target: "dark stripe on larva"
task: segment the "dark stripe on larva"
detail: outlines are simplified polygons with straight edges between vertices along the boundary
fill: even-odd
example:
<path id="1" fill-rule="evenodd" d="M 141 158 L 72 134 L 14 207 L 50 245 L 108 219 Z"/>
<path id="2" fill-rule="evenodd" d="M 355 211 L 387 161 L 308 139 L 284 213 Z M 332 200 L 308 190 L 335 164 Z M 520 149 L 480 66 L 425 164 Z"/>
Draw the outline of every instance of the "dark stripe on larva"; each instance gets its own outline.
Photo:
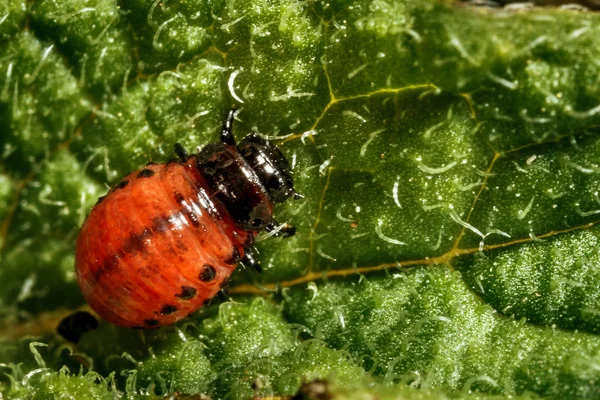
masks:
<path id="1" fill-rule="evenodd" d="M 120 182 L 115 186 L 115 189 L 122 189 L 126 187 L 128 185 L 129 181 L 128 180 L 124 180 Z"/>
<path id="2" fill-rule="evenodd" d="M 160 216 L 162 217 L 157 217 L 152 220 L 152 230 L 157 233 L 160 233 L 165 232 L 169 229 L 170 225 L 170 218 L 168 217 Z"/>
<path id="3" fill-rule="evenodd" d="M 107 256 L 103 263 L 99 267 L 95 274 L 96 281 L 100 280 L 104 274 L 115 269 L 119 259 L 128 254 L 145 251 L 145 240 L 149 238 L 154 234 L 161 234 L 170 229 L 171 224 L 182 216 L 182 212 L 177 212 L 169 216 L 154 218 L 152 224 L 151 228 L 147 228 L 139 234 L 133 234 L 124 242 L 123 247 L 116 251 L 115 254 Z"/>
<path id="4" fill-rule="evenodd" d="M 175 247 L 182 252 L 184 252 L 188 250 L 188 248 L 185 244 L 181 239 L 180 239 L 175 242 Z"/>
<path id="5" fill-rule="evenodd" d="M 139 234 L 133 234 L 124 242 L 123 247 L 116 252 L 115 255 L 107 256 L 107 258 L 94 274 L 97 282 L 101 279 L 103 275 L 115 269 L 119 259 L 128 254 L 137 253 L 145 251 L 146 240 L 154 234 L 162 234 L 170 229 L 173 223 L 181 219 L 182 215 L 186 217 L 194 227 L 200 227 L 199 215 L 190 207 L 185 204 L 184 197 L 179 193 L 175 193 L 175 199 L 184 207 L 180 210 L 169 216 L 163 216 L 154 218 L 150 227 L 145 229 Z M 182 291 L 183 298 L 188 294 L 192 299 L 196 293 L 194 288 L 185 287 L 192 290 L 185 292 Z M 126 185 L 128 181 L 123 181 L 116 187 L 120 187 L 124 184 Z M 201 205 L 197 205 L 202 209 L 205 209 Z"/>
<path id="6" fill-rule="evenodd" d="M 97 205 L 101 203 L 106 197 L 107 196 L 101 196 L 99 197 L 98 198 L 96 204 Z"/>
<path id="7" fill-rule="evenodd" d="M 127 254 L 140 252 L 144 251 L 145 241 L 148 238 L 152 235 L 151 229 L 145 229 L 142 233 L 138 235 L 133 233 L 125 242 L 123 246 L 122 251 Z"/>

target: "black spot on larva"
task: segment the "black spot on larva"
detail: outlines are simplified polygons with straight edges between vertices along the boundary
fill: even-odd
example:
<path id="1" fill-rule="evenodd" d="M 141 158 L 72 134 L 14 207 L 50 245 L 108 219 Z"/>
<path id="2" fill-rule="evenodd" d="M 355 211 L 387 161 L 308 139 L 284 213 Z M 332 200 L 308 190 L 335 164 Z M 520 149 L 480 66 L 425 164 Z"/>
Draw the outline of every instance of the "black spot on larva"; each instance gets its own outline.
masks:
<path id="1" fill-rule="evenodd" d="M 101 196 L 99 197 L 98 198 L 96 204 L 97 205 L 101 203 L 106 197 L 107 196 Z"/>
<path id="2" fill-rule="evenodd" d="M 225 263 L 230 265 L 234 265 L 238 264 L 241 260 L 241 257 L 238 249 L 234 246 L 232 250 L 232 254 L 225 260 Z"/>
<path id="3" fill-rule="evenodd" d="M 159 321 L 155 319 L 148 319 L 143 321 L 146 326 L 157 326 L 159 323 Z"/>
<path id="4" fill-rule="evenodd" d="M 175 192 L 174 195 L 174 197 L 176 201 L 178 204 L 182 204 L 185 200 L 182 194 L 178 192 Z"/>
<path id="5" fill-rule="evenodd" d="M 188 286 L 182 286 L 181 289 L 181 293 L 174 295 L 178 298 L 184 300 L 189 300 L 196 296 L 197 291 L 195 288 Z"/>
<path id="6" fill-rule="evenodd" d="M 146 178 L 151 177 L 156 173 L 152 170 L 148 169 L 143 169 L 137 174 L 137 178 Z"/>
<path id="7" fill-rule="evenodd" d="M 227 277 L 221 282 L 220 287 L 222 289 L 226 288 L 229 284 L 230 283 L 230 279 L 231 278 Z"/>
<path id="8" fill-rule="evenodd" d="M 128 185 L 129 181 L 128 180 L 124 180 L 120 182 L 115 186 L 115 189 L 122 189 L 126 187 Z"/>
<path id="9" fill-rule="evenodd" d="M 160 233 L 164 232 L 168 230 L 170 225 L 168 217 L 157 217 L 152 220 L 152 230 L 156 232 Z"/>
<path id="10" fill-rule="evenodd" d="M 168 315 L 173 313 L 177 311 L 177 307 L 173 305 L 164 305 L 160 311 L 160 314 L 163 315 Z"/>
<path id="11" fill-rule="evenodd" d="M 64 318 L 59 324 L 56 331 L 67 340 L 74 343 L 78 342 L 83 334 L 97 328 L 98 324 L 96 318 L 89 313 L 84 311 L 78 311 Z"/>
<path id="12" fill-rule="evenodd" d="M 208 298 L 204 300 L 202 304 L 204 306 L 208 304 L 212 299 L 210 298 Z"/>
<path id="13" fill-rule="evenodd" d="M 204 264 L 201 271 L 199 275 L 199 279 L 204 282 L 209 282 L 213 280 L 216 276 L 216 271 L 214 267 L 212 265 L 208 264 Z"/>

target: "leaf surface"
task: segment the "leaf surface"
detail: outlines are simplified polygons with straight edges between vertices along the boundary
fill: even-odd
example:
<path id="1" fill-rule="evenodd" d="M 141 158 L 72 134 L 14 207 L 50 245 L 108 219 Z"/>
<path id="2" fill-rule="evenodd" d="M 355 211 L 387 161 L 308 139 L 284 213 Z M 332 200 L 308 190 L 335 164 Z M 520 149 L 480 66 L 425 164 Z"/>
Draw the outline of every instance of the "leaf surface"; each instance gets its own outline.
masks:
<path id="1" fill-rule="evenodd" d="M 335 398 L 569 398 L 600 397 L 600 297 L 599 293 L 600 145 L 600 16 L 592 12 L 560 8 L 492 9 L 439 0 L 298 1 L 284 0 L 172 2 L 168 1 L 48 0 L 33 2 L 6 0 L 0 26 L 0 114 L 2 157 L 0 176 L 0 393 L 8 398 L 103 398 L 207 394 L 217 398 L 246 398 L 308 394 L 321 379 Z M 264 271 L 259 275 L 239 267 L 232 278 L 230 302 L 216 300 L 176 326 L 148 331 L 123 330 L 103 322 L 76 344 L 68 344 L 54 331 L 62 317 L 86 307 L 74 277 L 74 245 L 78 230 L 97 198 L 129 172 L 150 161 L 163 162 L 173 157 L 173 143 L 180 142 L 190 150 L 214 141 L 223 117 L 233 103 L 241 109 L 233 131 L 238 139 L 255 130 L 277 143 L 292 165 L 296 187 L 306 198 L 277 205 L 276 218 L 298 228 L 293 238 L 260 238 L 258 248 Z"/>

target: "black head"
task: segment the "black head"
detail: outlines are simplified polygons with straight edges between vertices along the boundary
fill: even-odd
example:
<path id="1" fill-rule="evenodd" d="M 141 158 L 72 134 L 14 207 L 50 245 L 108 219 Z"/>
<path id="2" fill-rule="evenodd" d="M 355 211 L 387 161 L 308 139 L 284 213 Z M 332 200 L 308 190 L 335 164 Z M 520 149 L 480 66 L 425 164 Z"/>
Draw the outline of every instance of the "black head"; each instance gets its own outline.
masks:
<path id="1" fill-rule="evenodd" d="M 222 127 L 220 143 L 207 144 L 195 157 L 196 167 L 205 180 L 213 196 L 222 204 L 238 226 L 249 231 L 269 230 L 274 224 L 272 202 L 282 202 L 293 196 L 297 199 L 304 198 L 294 190 L 292 177 L 289 171 L 289 165 L 280 150 L 255 133 L 250 134 L 237 145 L 231 130 L 237 110 L 231 109 L 228 114 Z M 185 155 L 182 151 L 177 152 Z"/>
<path id="2" fill-rule="evenodd" d="M 222 203 L 238 225 L 247 230 L 259 230 L 265 228 L 272 220 L 272 205 L 269 200 L 269 196 L 259 179 L 245 159 L 239 154 L 235 147 L 221 143 L 215 143 L 205 146 L 196 157 L 196 168 L 206 180 L 214 196 Z"/>
<path id="3" fill-rule="evenodd" d="M 279 149 L 255 133 L 251 133 L 242 140 L 237 146 L 238 151 L 254 171 L 269 195 L 270 199 L 274 202 L 282 202 L 291 197 L 302 198 L 293 188 L 293 180 L 289 170 L 289 164 Z"/>

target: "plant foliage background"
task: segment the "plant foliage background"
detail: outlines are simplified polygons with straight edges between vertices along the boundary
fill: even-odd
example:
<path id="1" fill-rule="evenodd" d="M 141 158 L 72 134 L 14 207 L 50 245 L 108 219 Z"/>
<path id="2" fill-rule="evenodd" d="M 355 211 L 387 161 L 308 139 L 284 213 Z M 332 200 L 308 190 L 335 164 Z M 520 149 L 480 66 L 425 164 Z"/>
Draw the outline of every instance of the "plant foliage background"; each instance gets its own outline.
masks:
<path id="1" fill-rule="evenodd" d="M 0 15 L 0 398 L 65 398 L 92 399 L 205 393 L 220 399 L 293 395 L 303 381 L 323 377 L 338 398 L 600 398 L 600 192 L 600 15 L 572 8 L 475 8 L 443 0 L 249 0 L 87 0 L 1 0 Z M 104 323 L 74 346 L 53 332 L 61 318 L 85 306 L 74 278 L 74 244 L 78 229 L 95 200 L 122 176 L 149 161 L 167 161 L 177 140 L 191 149 L 215 140 L 220 121 L 233 103 L 241 108 L 235 131 L 238 138 L 253 130 L 275 139 L 292 163 L 297 186 L 307 199 L 282 205 L 277 211 L 278 219 L 296 225 L 299 233 L 291 239 L 269 238 L 258 247 L 265 272 L 235 271 L 230 302 L 215 302 L 175 327 L 145 331 L 120 329 Z"/>

